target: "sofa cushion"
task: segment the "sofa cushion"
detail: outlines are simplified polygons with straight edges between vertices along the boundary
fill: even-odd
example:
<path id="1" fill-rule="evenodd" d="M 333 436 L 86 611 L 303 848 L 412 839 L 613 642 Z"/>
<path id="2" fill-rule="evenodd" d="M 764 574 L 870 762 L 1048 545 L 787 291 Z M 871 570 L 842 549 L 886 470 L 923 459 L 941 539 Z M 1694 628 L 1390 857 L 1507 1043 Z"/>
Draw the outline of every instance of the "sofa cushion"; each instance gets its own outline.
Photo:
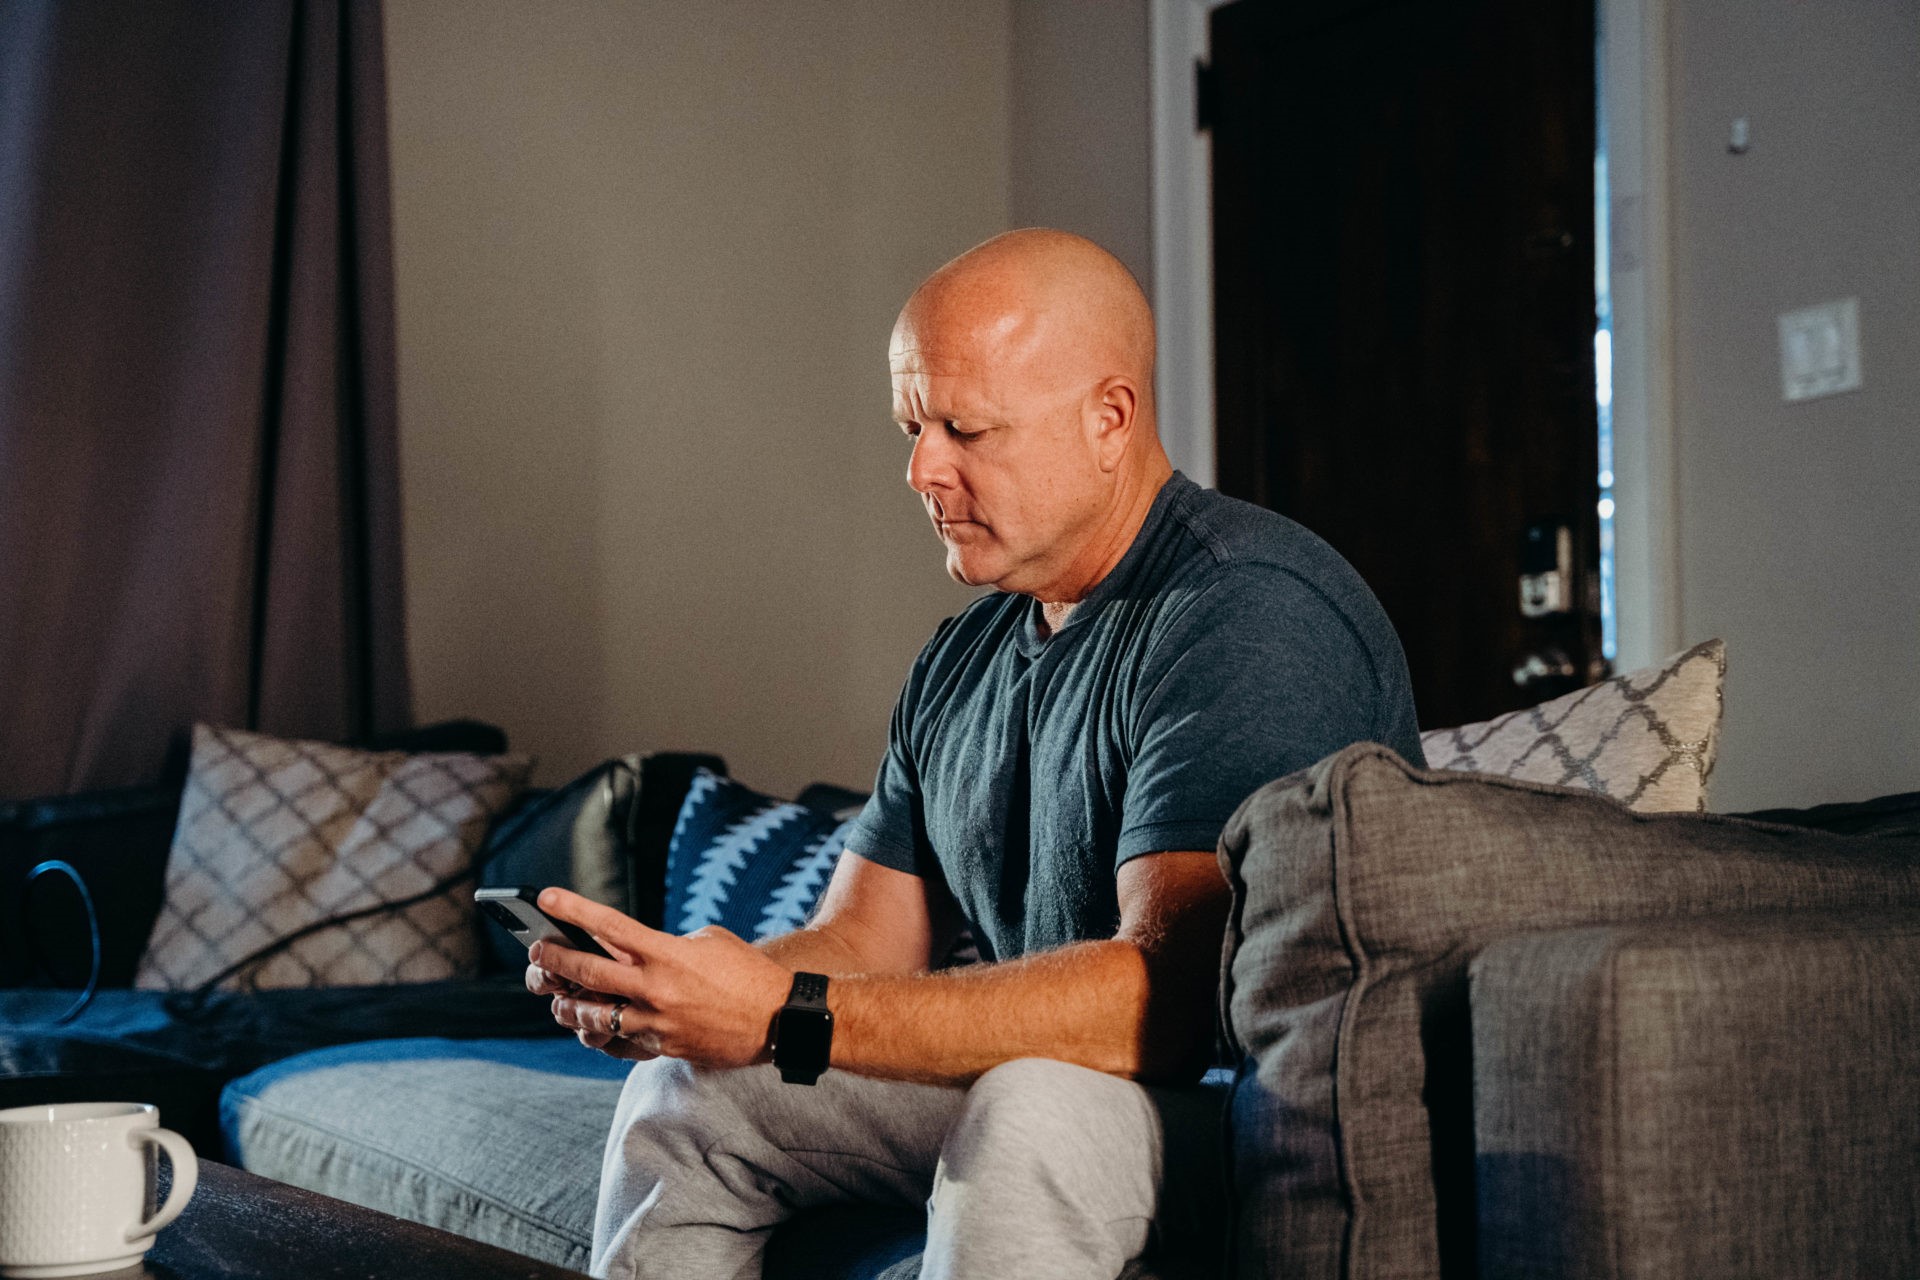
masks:
<path id="1" fill-rule="evenodd" d="M 1743 1280 L 1750 1276 L 1920 1276 L 1920 1108 L 1903 1104 L 1920 1072 L 1920 910 L 1773 913 L 1520 934 L 1491 944 L 1474 960 L 1471 977 L 1479 1273 L 1486 1277 L 1686 1277 L 1690 1280 Z"/>
<path id="2" fill-rule="evenodd" d="M 632 825 L 640 775 L 639 756 L 609 759 L 561 787 L 534 797 L 497 823 L 480 855 L 478 883 L 487 886 L 563 886 L 632 916 L 637 912 Z M 485 926 L 484 934 L 491 970 L 521 973 L 526 965 L 526 948 L 505 929 Z"/>
<path id="3" fill-rule="evenodd" d="M 572 1039 L 555 1036 L 532 1040 L 403 1040 L 322 1050 L 274 1064 L 230 1084 L 220 1102 L 228 1156 L 252 1172 L 576 1269 L 587 1268 L 601 1157 L 628 1064 L 585 1049 Z M 775 1233 L 765 1258 L 768 1280 L 866 1280 L 915 1274 L 925 1232 L 924 1215 L 885 1208 L 845 1205 L 804 1214 Z"/>
<path id="4" fill-rule="evenodd" d="M 666 928 L 683 934 L 708 925 L 720 925 L 744 938 L 759 939 L 790 931 L 805 922 L 823 892 L 853 820 L 761 794 L 729 778 L 698 769 L 682 805 L 669 850 L 666 879 Z"/>
<path id="5" fill-rule="evenodd" d="M 1222 838 L 1220 860 L 1233 892 L 1222 1000 L 1229 1033 L 1242 1058 L 1232 1108 L 1239 1273 L 1297 1278 L 1467 1275 L 1474 1269 L 1473 1155 L 1465 971 L 1475 953 L 1493 939 L 1517 931 L 1740 911 L 1920 903 L 1920 837 L 1846 837 L 1705 814 L 1641 814 L 1590 792 L 1410 766 L 1382 745 L 1360 743 L 1258 791 L 1236 813 Z"/>
<path id="6" fill-rule="evenodd" d="M 232 1082 L 221 1098 L 221 1118 L 230 1156 L 251 1172 L 576 1269 L 586 1268 L 601 1155 L 628 1064 L 587 1049 L 570 1037 L 553 1035 L 537 1039 L 464 1041 L 413 1039 L 337 1046 L 281 1061 Z"/>
<path id="7" fill-rule="evenodd" d="M 1641 811 L 1705 810 L 1708 780 L 1718 747 L 1726 659 L 1724 643 L 1716 639 L 1699 644 L 1654 666 L 1615 677 L 1542 704 L 1476 724 L 1424 733 L 1420 741 L 1429 767 L 1483 773 L 1580 788 L 1605 794 Z"/>
<path id="8" fill-rule="evenodd" d="M 201 1150 L 215 1150 L 214 1103 L 225 1081 L 274 1060 L 325 1045 L 384 1037 L 435 1035 L 548 1035 L 554 1030 L 546 1003 L 529 997 L 518 977 L 369 988 L 280 989 L 256 993 L 215 991 L 200 999 L 182 993 L 105 989 L 69 1023 L 55 1021 L 73 1003 L 70 991 L 0 991 L 0 1102 L 7 1106 L 56 1101 L 140 1098 L 163 1106 L 164 1123 L 185 1133 Z"/>
<path id="9" fill-rule="evenodd" d="M 532 763 L 527 757 L 373 752 L 200 725 L 195 727 L 192 760 L 168 864 L 165 900 L 135 982 L 140 988 L 187 989 L 224 977 L 226 985 L 257 988 L 382 984 L 474 976 L 479 956 L 468 871 L 489 823 L 524 785 Z M 311 934 L 239 973 L 231 968 L 264 947 L 332 917 L 391 903 L 395 909 Z"/>

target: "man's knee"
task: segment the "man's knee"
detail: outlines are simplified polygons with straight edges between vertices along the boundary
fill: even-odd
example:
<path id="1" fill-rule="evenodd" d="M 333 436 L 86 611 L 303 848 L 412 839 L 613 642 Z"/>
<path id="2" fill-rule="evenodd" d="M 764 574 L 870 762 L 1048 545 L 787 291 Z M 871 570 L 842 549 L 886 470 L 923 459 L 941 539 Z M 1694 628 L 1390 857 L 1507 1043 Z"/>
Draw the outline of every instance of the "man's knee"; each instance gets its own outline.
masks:
<path id="1" fill-rule="evenodd" d="M 616 1125 L 644 1119 L 650 1122 L 661 1117 L 684 1115 L 695 1106 L 700 1095 L 711 1086 L 708 1081 L 696 1077 L 685 1062 L 669 1057 L 636 1062 L 627 1076 L 622 1092 Z"/>
<path id="2" fill-rule="evenodd" d="M 941 1165 L 945 1176 L 1021 1181 L 1047 1177 L 1050 1169 L 1074 1168 L 1095 1157 L 1115 1139 L 1116 1108 L 1125 1111 L 1137 1086 L 1097 1071 L 1049 1059 L 1033 1058 L 1010 1061 L 988 1071 L 973 1084 L 946 1144 Z"/>
<path id="3" fill-rule="evenodd" d="M 1011 1113 L 1026 1110 L 1052 1115 L 1074 1112 L 1091 1103 L 1118 1078 L 1088 1068 L 1048 1058 L 1022 1058 L 1003 1063 L 982 1074 L 968 1090 L 968 1111 Z"/>
<path id="4" fill-rule="evenodd" d="M 763 1072 L 753 1069 L 712 1069 L 693 1066 L 682 1060 L 664 1057 L 636 1063 L 628 1076 L 615 1117 L 609 1155 L 621 1148 L 631 1157 L 636 1148 L 663 1147 L 698 1149 L 710 1146 L 723 1137 L 735 1140 L 744 1132 L 756 1131 L 768 1091 Z"/>
<path id="5" fill-rule="evenodd" d="M 622 1108 L 630 1106 L 648 1111 L 677 1110 L 687 1101 L 719 1086 L 722 1082 L 711 1078 L 719 1073 L 698 1073 L 684 1060 L 667 1057 L 660 1057 L 635 1063 L 628 1074 L 623 1091 Z"/>

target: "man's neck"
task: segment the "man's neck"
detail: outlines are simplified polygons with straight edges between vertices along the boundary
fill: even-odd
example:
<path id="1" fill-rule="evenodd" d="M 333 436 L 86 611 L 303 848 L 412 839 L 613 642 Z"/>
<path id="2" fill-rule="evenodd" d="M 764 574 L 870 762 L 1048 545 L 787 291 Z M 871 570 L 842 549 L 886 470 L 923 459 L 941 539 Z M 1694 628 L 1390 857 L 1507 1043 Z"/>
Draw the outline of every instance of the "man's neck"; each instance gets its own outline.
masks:
<path id="1" fill-rule="evenodd" d="M 1042 602 L 1042 618 L 1044 634 L 1049 637 L 1060 629 L 1077 606 L 1077 602 L 1048 603 Z"/>
<path id="2" fill-rule="evenodd" d="M 1135 541 L 1161 489 L 1174 471 L 1163 454 L 1122 482 L 1121 492 L 1075 562 L 1081 568 L 1067 579 L 1073 586 L 1045 593 L 1058 599 L 1040 597 L 1043 624 L 1049 637 L 1063 626 L 1079 602 L 1114 570 Z"/>

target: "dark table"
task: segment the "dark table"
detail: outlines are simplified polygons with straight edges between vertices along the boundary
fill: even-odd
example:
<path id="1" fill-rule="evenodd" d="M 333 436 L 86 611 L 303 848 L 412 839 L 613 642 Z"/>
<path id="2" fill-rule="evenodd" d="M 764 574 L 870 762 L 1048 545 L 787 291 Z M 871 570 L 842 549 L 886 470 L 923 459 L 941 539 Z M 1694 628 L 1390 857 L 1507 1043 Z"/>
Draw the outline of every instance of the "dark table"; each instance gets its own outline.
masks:
<path id="1" fill-rule="evenodd" d="M 248 1173 L 237 1168 L 201 1159 L 199 1184 L 187 1209 L 173 1225 L 161 1231 L 143 1266 L 115 1273 L 115 1280 L 145 1277 L 160 1280 L 280 1280 L 287 1277 L 334 1277 L 370 1280 L 448 1276 L 480 1280 L 582 1280 L 580 1273 Z M 163 1166 L 158 1199 L 163 1201 L 169 1176 Z"/>

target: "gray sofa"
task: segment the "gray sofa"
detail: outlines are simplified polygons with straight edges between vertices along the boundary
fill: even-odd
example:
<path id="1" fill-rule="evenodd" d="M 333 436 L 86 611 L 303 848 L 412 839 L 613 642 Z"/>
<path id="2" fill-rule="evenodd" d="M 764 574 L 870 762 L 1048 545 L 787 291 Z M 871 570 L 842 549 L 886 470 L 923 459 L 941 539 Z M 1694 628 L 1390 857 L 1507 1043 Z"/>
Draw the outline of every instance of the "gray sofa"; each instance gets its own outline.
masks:
<path id="1" fill-rule="evenodd" d="M 1241 806 L 1220 847 L 1236 902 L 1222 967 L 1222 1017 L 1241 1065 L 1232 1082 L 1233 1274 L 1252 1277 L 1920 1275 L 1920 832 L 1912 802 L 1794 817 L 1797 827 L 1696 814 L 1641 815 L 1589 793 L 1410 767 L 1380 746 L 1359 745 L 1263 789 Z M 622 1067 L 559 1037 L 508 1041 L 404 1040 L 329 1048 L 283 1060 L 234 1082 L 223 1095 L 223 1125 L 236 1158 L 253 1170 L 575 1267 L 584 1265 L 602 1139 L 621 1083 Z M 817 1214 L 773 1239 L 768 1275 L 911 1275 L 920 1242 L 914 1213 Z M 1195 1255 L 1151 1258 L 1141 1274 L 1190 1274 Z"/>
<path id="2" fill-rule="evenodd" d="M 1920 832 L 1912 800 L 1796 818 L 1869 833 L 1855 835 L 1706 814 L 1639 814 L 1589 792 L 1409 766 L 1384 748 L 1362 743 L 1259 791 L 1239 809 L 1220 846 L 1235 898 L 1221 997 L 1227 1024 L 1247 1066 L 1236 1079 L 1232 1113 L 1237 1274 L 1297 1277 L 1777 1277 L 1920 1274 Z"/>

